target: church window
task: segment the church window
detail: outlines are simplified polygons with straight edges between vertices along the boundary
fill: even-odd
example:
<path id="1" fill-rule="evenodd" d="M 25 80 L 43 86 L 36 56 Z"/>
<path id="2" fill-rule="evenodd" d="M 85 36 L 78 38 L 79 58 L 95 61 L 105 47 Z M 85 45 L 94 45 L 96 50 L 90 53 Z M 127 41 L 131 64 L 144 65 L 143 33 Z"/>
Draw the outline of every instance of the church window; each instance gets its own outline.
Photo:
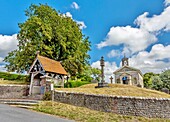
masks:
<path id="1" fill-rule="evenodd" d="M 129 77 L 125 76 L 122 78 L 123 84 L 128 84 L 128 78 Z"/>
<path id="2" fill-rule="evenodd" d="M 120 79 L 115 80 L 118 82 L 116 83 L 120 83 Z"/>

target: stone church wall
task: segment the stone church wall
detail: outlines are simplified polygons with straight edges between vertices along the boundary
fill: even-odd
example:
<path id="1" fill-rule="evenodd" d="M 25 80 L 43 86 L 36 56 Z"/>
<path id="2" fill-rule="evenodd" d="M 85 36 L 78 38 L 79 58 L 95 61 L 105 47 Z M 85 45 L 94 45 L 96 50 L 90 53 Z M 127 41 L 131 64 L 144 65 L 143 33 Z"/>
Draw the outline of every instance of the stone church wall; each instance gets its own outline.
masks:
<path id="1" fill-rule="evenodd" d="M 87 107 L 87 108 L 100 111 L 116 113 L 117 114 L 127 115 L 140 116 L 150 117 L 155 118 L 155 117 L 160 118 L 170 118 L 170 99 L 165 99 L 147 98 L 143 98 L 137 97 L 139 98 L 131 97 L 123 97 L 113 96 L 99 95 L 87 94 L 79 93 L 75 93 L 63 92 L 55 91 L 55 93 L 54 97 L 55 101 L 61 102 L 74 105 L 83 107 Z"/>
<path id="2" fill-rule="evenodd" d="M 139 81 L 141 85 L 142 89 L 144 87 L 143 78 L 140 74 L 139 77 Z"/>
<path id="3" fill-rule="evenodd" d="M 0 99 L 19 99 L 24 98 L 28 95 L 28 91 L 29 87 L 28 85 L 0 85 Z"/>

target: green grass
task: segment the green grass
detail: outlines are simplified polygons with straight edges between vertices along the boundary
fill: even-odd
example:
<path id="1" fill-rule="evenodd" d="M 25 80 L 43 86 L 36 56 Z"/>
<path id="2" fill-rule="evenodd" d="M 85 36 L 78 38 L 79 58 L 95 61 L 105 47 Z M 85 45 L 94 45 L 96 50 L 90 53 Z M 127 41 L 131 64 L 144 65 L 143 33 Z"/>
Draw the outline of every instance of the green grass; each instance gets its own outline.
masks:
<path id="1" fill-rule="evenodd" d="M 98 85 L 96 84 L 86 84 L 88 85 L 84 85 L 77 88 L 58 88 L 55 90 L 61 91 L 76 92 L 92 94 L 102 94 L 106 95 L 123 96 L 130 96 L 139 97 L 156 98 L 170 98 L 170 95 L 165 93 L 154 90 L 150 90 L 145 88 L 141 88 L 134 86 L 118 84 L 109 84 L 109 87 L 103 88 L 96 88 L 94 87 Z"/>
<path id="2" fill-rule="evenodd" d="M 3 78 L 5 80 L 16 81 L 14 80 L 21 81 L 29 80 L 29 76 L 25 75 L 18 74 L 14 74 L 7 72 L 0 72 L 0 78 Z"/>
<path id="3" fill-rule="evenodd" d="M 29 82 L 21 81 L 16 81 L 4 80 L 0 80 L 0 84 L 5 84 L 18 85 L 29 85 L 30 83 Z"/>
<path id="4" fill-rule="evenodd" d="M 153 118 L 138 117 L 134 116 L 127 116 L 119 115 L 111 113 L 107 113 L 93 110 L 91 110 L 87 108 L 82 107 L 78 107 L 71 105 L 55 102 L 41 102 L 40 104 L 36 106 L 34 110 L 50 114 L 66 118 L 77 121 L 78 122 L 170 122 L 170 120 L 167 119 Z"/>

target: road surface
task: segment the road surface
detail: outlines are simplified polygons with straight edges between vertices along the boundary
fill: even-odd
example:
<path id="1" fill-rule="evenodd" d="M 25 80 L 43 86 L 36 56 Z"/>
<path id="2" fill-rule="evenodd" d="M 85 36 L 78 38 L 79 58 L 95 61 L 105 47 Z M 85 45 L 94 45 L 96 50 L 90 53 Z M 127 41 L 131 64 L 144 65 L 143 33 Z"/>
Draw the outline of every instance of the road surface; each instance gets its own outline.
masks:
<path id="1" fill-rule="evenodd" d="M 64 119 L 49 115 L 45 114 L 32 111 L 24 109 L 11 106 L 3 104 L 0 104 L 0 122 L 72 122 L 74 121 Z"/>

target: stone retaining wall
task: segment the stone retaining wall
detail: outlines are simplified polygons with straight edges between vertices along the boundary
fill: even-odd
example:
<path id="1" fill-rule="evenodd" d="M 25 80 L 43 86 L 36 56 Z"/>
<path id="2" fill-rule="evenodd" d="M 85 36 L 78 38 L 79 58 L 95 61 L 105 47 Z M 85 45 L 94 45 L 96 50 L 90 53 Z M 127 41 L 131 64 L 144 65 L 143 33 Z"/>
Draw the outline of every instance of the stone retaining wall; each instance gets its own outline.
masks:
<path id="1" fill-rule="evenodd" d="M 71 93 L 67 92 L 55 91 L 54 98 L 54 100 L 60 102 L 74 105 L 78 106 L 85 107 L 95 110 L 107 112 L 111 112 L 113 113 L 125 115 L 142 116 L 154 118 L 154 117 L 161 118 L 170 118 L 170 99 L 164 99 L 150 98 L 124 97 L 111 96 L 101 95 L 97 95 L 78 93 Z"/>
<path id="2" fill-rule="evenodd" d="M 28 94 L 29 85 L 0 85 L 0 99 L 16 99 L 25 98 Z"/>

